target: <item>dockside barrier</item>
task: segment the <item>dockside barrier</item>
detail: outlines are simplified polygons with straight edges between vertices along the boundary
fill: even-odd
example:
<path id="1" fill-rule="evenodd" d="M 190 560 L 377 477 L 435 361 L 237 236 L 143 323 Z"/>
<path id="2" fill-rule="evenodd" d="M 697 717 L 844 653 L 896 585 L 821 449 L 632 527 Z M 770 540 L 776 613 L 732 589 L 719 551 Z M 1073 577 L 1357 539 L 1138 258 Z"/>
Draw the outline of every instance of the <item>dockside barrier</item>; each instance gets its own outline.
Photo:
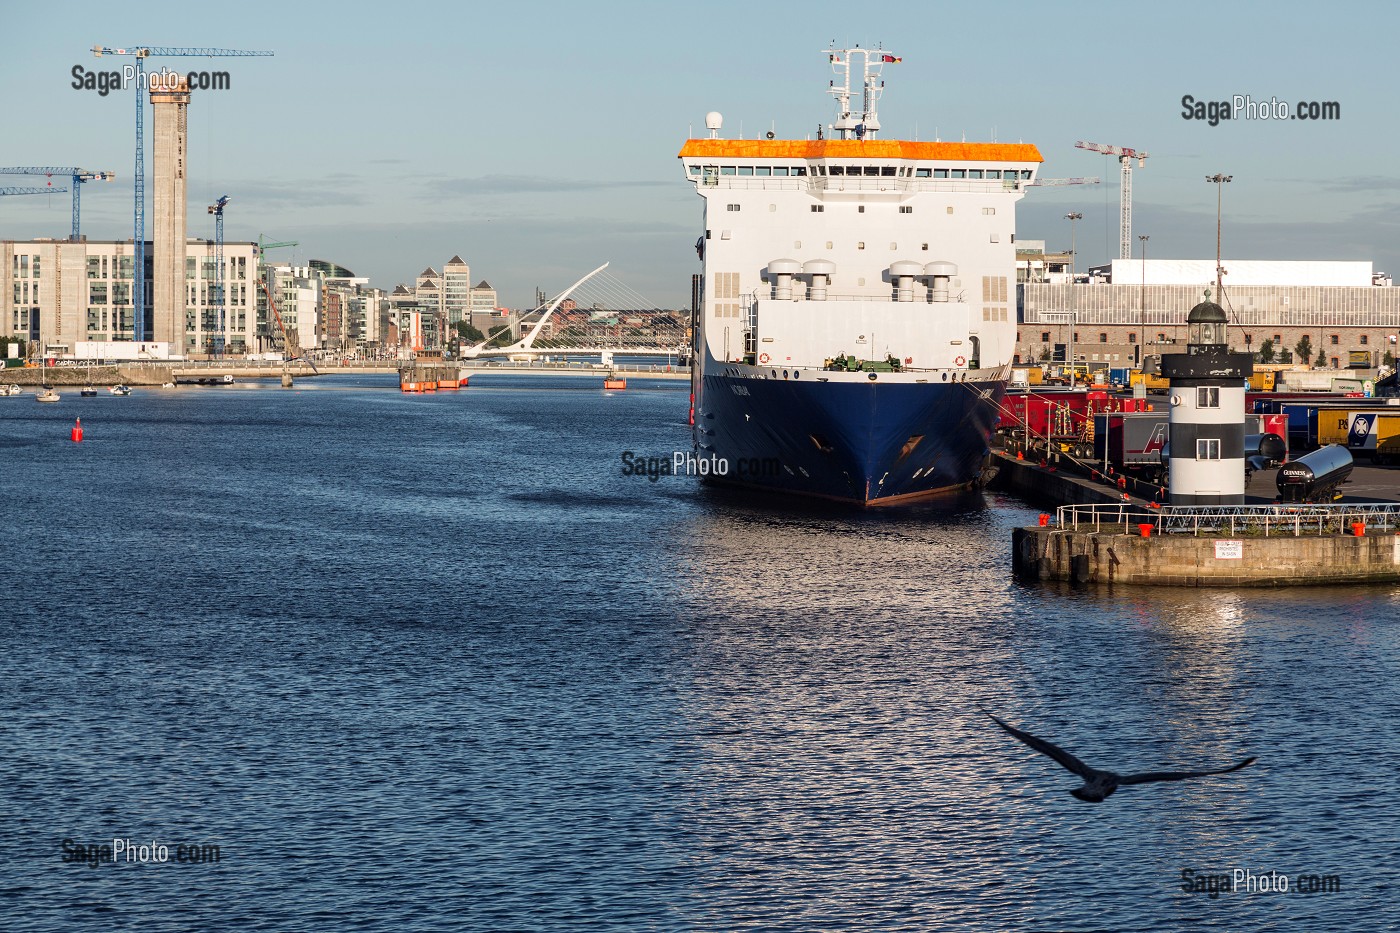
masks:
<path id="1" fill-rule="evenodd" d="M 1400 534 L 1394 533 L 1400 518 L 1400 504 L 1369 505 L 1186 507 L 1151 510 L 1130 506 L 1066 506 L 1056 511 L 1055 523 L 1013 530 L 1013 572 L 1023 580 L 1140 585 L 1243 586 L 1325 585 L 1343 583 L 1400 583 Z"/>

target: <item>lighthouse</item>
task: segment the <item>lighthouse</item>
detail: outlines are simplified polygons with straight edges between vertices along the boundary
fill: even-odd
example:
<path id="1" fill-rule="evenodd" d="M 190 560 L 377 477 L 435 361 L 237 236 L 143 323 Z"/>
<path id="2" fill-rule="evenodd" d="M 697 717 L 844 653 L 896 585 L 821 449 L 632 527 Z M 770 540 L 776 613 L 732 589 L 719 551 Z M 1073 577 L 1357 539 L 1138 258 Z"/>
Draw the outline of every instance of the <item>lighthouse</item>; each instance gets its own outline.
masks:
<path id="1" fill-rule="evenodd" d="M 1219 305 L 1211 301 L 1208 289 L 1203 300 L 1188 313 L 1188 352 L 1161 356 L 1161 374 L 1170 381 L 1169 442 L 1170 446 L 1168 491 L 1171 505 L 1241 505 L 1244 501 L 1245 470 L 1244 455 L 1245 383 L 1252 369 L 1252 354 L 1231 352 L 1227 340 L 1227 315 Z"/>

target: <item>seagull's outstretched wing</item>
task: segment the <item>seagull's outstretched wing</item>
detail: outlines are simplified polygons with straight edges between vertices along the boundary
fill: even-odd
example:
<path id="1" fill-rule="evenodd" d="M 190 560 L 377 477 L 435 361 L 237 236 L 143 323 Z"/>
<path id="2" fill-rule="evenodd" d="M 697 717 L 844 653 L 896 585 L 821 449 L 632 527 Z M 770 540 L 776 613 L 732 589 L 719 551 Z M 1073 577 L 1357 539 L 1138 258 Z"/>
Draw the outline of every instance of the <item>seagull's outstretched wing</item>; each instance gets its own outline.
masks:
<path id="1" fill-rule="evenodd" d="M 985 713 L 1005 731 L 1032 749 L 1049 757 L 1071 772 L 1087 779 L 1094 771 L 1070 753 L 1049 742 L 1012 727 L 984 709 Z"/>
<path id="2" fill-rule="evenodd" d="M 1251 757 L 1231 767 L 1217 770 L 1170 772 L 1153 772 L 1131 775 L 1120 776 L 1118 783 L 1122 785 L 1129 785 L 1163 781 L 1174 781 L 1228 773 L 1240 770 L 1258 759 Z"/>

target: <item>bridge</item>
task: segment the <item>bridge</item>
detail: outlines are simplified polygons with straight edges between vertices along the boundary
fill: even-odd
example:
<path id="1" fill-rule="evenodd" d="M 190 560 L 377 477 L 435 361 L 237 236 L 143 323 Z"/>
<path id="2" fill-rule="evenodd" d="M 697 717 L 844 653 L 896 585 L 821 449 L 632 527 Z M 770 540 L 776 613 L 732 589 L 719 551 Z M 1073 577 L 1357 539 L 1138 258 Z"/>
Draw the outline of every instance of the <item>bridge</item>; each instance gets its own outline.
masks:
<path id="1" fill-rule="evenodd" d="M 141 365 L 168 374 L 167 381 L 183 384 L 217 382 L 227 375 L 236 380 L 280 378 L 285 372 L 295 379 L 322 376 L 349 375 L 397 375 L 401 367 L 411 364 L 413 360 L 365 360 L 312 364 L 299 358 L 293 361 L 241 360 L 179 361 L 166 364 L 150 363 Z M 575 359 L 539 359 L 528 360 L 474 360 L 448 361 L 443 365 L 455 365 L 468 375 L 591 377 L 600 379 L 611 372 L 635 377 L 674 380 L 689 380 L 690 368 L 676 363 L 620 363 L 604 364 Z"/>

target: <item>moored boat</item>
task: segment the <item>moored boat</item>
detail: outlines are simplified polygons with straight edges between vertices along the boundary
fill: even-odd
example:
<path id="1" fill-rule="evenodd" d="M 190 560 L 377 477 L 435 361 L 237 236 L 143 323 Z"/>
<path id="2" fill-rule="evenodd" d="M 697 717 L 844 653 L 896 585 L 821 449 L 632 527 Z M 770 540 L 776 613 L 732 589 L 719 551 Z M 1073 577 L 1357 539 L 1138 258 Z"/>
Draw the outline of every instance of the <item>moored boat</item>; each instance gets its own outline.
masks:
<path id="1" fill-rule="evenodd" d="M 726 461 L 730 469 L 709 479 L 871 506 L 902 502 L 974 485 L 982 475 L 1014 352 L 1016 315 L 1015 208 L 1042 160 L 1035 146 L 1023 144 L 917 142 L 880 139 L 876 104 L 884 89 L 881 68 L 901 60 L 884 49 L 832 49 L 825 53 L 836 75 L 828 90 L 837 101 L 837 119 L 813 140 L 722 139 L 720 113 L 706 115 L 707 138 L 687 140 L 679 155 L 687 179 L 705 201 L 704 231 L 696 245 L 703 265 L 702 294 L 693 329 L 694 445 L 698 456 Z"/>

